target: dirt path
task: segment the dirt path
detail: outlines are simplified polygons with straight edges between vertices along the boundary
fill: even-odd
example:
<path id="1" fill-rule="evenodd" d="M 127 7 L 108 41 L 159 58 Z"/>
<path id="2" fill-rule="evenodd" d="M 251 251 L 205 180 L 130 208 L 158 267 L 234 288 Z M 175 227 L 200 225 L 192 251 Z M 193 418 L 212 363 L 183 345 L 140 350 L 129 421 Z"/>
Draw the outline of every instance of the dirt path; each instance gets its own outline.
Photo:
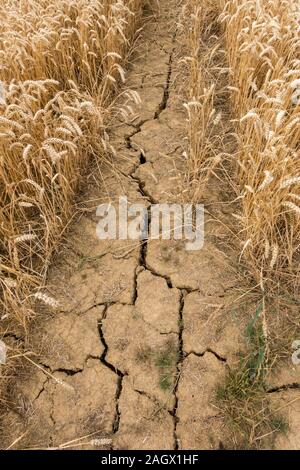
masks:
<path id="1" fill-rule="evenodd" d="M 32 349 L 41 351 L 39 357 L 29 356 L 38 366 L 29 363 L 12 394 L 18 405 L 6 416 L 6 426 L 14 430 L 10 442 L 26 433 L 16 447 L 56 447 L 72 441 L 70 445 L 89 449 L 96 445 L 118 449 L 216 449 L 226 444 L 225 429 L 220 412 L 213 402 L 215 388 L 243 344 L 241 323 L 226 307 L 230 302 L 232 291 L 238 283 L 233 262 L 222 252 L 222 239 L 226 236 L 213 221 L 207 221 L 205 247 L 199 252 L 187 252 L 182 241 L 150 241 L 134 248 L 126 241 L 101 242 L 97 239 L 95 207 L 102 202 L 117 201 L 120 195 L 127 195 L 129 202 L 168 202 L 176 200 L 178 172 L 184 170 L 185 116 L 176 85 L 176 66 L 178 59 L 177 29 L 178 1 L 160 1 L 161 9 L 159 17 L 147 24 L 127 76 L 128 85 L 139 92 L 142 100 L 138 118 L 130 124 L 116 123 L 110 137 L 118 156 L 116 168 L 105 173 L 102 181 L 89 180 L 84 214 L 71 229 L 67 246 L 49 275 L 49 288 L 59 302 L 60 309 L 45 320 L 45 311 L 35 326 Z M 214 200 L 213 190 L 209 197 Z"/>

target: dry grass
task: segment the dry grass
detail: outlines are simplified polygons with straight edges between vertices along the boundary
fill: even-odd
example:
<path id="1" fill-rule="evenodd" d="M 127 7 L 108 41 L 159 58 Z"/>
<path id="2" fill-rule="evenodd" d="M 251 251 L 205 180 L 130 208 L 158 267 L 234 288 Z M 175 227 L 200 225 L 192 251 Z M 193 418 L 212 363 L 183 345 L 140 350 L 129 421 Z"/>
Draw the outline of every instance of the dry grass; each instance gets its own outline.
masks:
<path id="1" fill-rule="evenodd" d="M 57 303 L 42 290 L 49 263 L 61 235 L 72 214 L 72 203 L 82 175 L 93 157 L 101 158 L 113 152 L 105 129 L 111 113 L 120 113 L 123 117 L 131 109 L 126 107 L 126 100 L 138 99 L 133 93 L 125 90 L 125 105 L 121 110 L 115 107 L 116 92 L 120 83 L 125 81 L 122 65 L 141 19 L 144 0 L 39 0 L 0 0 L 0 196 L 1 200 L 0 223 L 0 300 L 1 304 L 0 339 L 21 332 L 26 335 L 27 321 L 35 315 L 36 302 L 44 302 L 55 307 Z"/>

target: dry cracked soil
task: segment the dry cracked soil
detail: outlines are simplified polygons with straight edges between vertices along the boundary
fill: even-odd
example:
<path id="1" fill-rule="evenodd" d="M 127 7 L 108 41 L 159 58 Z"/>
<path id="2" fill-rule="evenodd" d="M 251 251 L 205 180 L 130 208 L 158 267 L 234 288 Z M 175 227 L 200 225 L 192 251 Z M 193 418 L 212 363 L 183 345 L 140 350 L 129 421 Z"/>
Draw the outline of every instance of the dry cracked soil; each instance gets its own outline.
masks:
<path id="1" fill-rule="evenodd" d="M 59 302 L 59 312 L 46 313 L 35 323 L 32 348 L 39 351 L 39 357 L 30 356 L 35 365 L 28 363 L 13 390 L 15 405 L 5 417 L 5 426 L 13 430 L 10 441 L 23 437 L 17 445 L 23 448 L 73 448 L 90 449 L 95 447 L 118 449 L 216 449 L 226 446 L 226 424 L 214 400 L 215 387 L 224 377 L 227 368 L 236 364 L 238 352 L 244 347 L 243 319 L 232 315 L 229 305 L 239 284 L 235 257 L 222 251 L 222 242 L 227 235 L 212 222 L 207 222 L 204 248 L 198 252 L 186 251 L 183 241 L 167 240 L 148 240 L 141 244 L 124 241 L 99 241 L 96 234 L 97 219 L 94 208 L 102 202 L 117 202 L 120 195 L 126 195 L 130 203 L 144 203 L 149 207 L 151 203 L 174 202 L 180 192 L 178 174 L 184 170 L 183 152 L 186 144 L 185 115 L 177 84 L 177 66 L 181 49 L 178 43 L 177 19 L 179 12 L 178 1 L 161 1 L 160 15 L 147 21 L 127 73 L 127 85 L 139 93 L 143 103 L 136 109 L 137 118 L 130 122 L 115 121 L 111 127 L 110 140 L 117 153 L 114 168 L 105 170 L 98 185 L 89 180 L 85 193 L 86 210 L 70 229 L 67 245 L 53 264 L 48 280 L 49 287 Z"/>

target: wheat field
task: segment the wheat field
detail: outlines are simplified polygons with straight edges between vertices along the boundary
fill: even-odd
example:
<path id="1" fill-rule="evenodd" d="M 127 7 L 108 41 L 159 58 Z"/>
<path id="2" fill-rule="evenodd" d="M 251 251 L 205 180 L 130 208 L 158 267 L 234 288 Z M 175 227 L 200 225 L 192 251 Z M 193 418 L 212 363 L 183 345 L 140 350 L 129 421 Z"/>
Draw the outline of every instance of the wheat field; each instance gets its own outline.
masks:
<path id="1" fill-rule="evenodd" d="M 299 87 L 300 81 L 299 58 L 300 42 L 299 27 L 300 13 L 298 0 L 292 1 L 234 1 L 221 4 L 224 9 L 221 18 L 225 31 L 227 56 L 230 67 L 233 71 L 231 82 L 233 107 L 237 118 L 237 137 L 239 145 L 238 166 L 238 179 L 241 185 L 243 197 L 243 211 L 241 220 L 244 232 L 244 251 L 257 267 L 257 273 L 262 269 L 265 276 L 272 276 L 273 270 L 282 271 L 284 267 L 296 274 L 299 251 L 299 223 L 300 177 L 299 168 L 300 112 Z M 245 76 L 245 70 L 250 72 Z"/>
<path id="2" fill-rule="evenodd" d="M 96 0 L 65 1 L 51 0 L 0 0 L 0 196 L 1 200 L 0 233 L 1 335 L 21 328 L 26 333 L 28 320 L 34 316 L 36 300 L 56 304 L 54 300 L 41 291 L 53 251 L 72 213 L 72 204 L 82 176 L 92 158 L 100 159 L 112 152 L 105 129 L 108 118 L 119 112 L 126 115 L 127 109 L 117 110 L 113 104 L 119 86 L 125 79 L 122 65 L 140 22 L 143 2 L 139 0 L 122 1 L 105 0 L 100 2 Z M 133 93 L 123 91 L 127 100 L 137 99 Z"/>
<path id="3" fill-rule="evenodd" d="M 190 156 L 191 174 L 205 184 L 212 169 L 226 158 L 227 154 L 220 151 L 212 130 L 218 120 L 225 119 L 217 113 L 216 85 L 222 74 L 228 74 L 227 91 L 231 105 L 231 119 L 237 148 L 234 158 L 235 173 L 232 177 L 233 184 L 237 187 L 237 195 L 241 201 L 241 211 L 236 215 L 241 226 L 241 252 L 251 265 L 257 282 L 285 277 L 289 283 L 297 280 L 299 256 L 300 172 L 299 162 L 300 116 L 299 17 L 299 1 L 254 0 L 210 1 L 200 3 L 190 0 L 189 7 L 195 24 L 190 39 L 190 49 L 195 52 L 188 59 L 191 70 L 189 123 L 191 148 Z M 223 60 L 218 62 L 218 51 L 221 47 L 225 48 Z M 219 79 L 211 75 L 212 63 L 219 72 Z M 216 35 L 216 24 L 222 28 L 222 35 Z M 207 36 L 210 42 L 202 42 Z M 210 68 L 210 76 L 204 73 Z"/>

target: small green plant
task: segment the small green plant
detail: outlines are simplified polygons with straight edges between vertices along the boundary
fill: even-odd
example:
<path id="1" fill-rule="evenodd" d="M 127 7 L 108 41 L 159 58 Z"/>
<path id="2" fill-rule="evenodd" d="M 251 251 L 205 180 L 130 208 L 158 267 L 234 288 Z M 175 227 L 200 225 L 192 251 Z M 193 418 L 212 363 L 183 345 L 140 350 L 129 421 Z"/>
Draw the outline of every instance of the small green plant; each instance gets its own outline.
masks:
<path id="1" fill-rule="evenodd" d="M 171 389 L 173 385 L 174 379 L 174 372 L 176 367 L 178 356 L 178 351 L 176 347 L 175 347 L 173 343 L 169 343 L 166 349 L 158 354 L 155 363 L 156 366 L 159 370 L 159 384 L 161 389 L 166 391 Z"/>
<path id="2" fill-rule="evenodd" d="M 152 359 L 154 354 L 153 350 L 148 346 L 144 347 L 141 347 L 137 350 L 136 355 L 136 359 L 139 363 L 143 363 L 146 364 L 150 362 L 151 362 Z"/>
<path id="3" fill-rule="evenodd" d="M 269 368 L 268 362 L 267 347 L 261 319 L 263 308 L 260 304 L 255 313 L 249 322 L 246 328 L 246 337 L 248 341 L 248 352 L 240 354 L 240 358 L 239 365 L 234 369 L 227 372 L 224 383 L 218 385 L 216 392 L 216 400 L 227 419 L 230 427 L 232 428 L 234 439 L 234 447 L 243 448 L 251 448 L 262 447 L 264 441 L 266 445 L 270 446 L 270 440 L 279 432 L 285 432 L 287 428 L 286 424 L 282 418 L 271 411 L 266 393 L 265 379 Z"/>
<path id="4" fill-rule="evenodd" d="M 257 380 L 263 382 L 266 374 L 267 369 L 267 353 L 266 355 L 267 348 L 265 336 L 264 336 L 262 324 L 260 320 L 263 310 L 263 304 L 261 303 L 258 307 L 254 315 L 249 322 L 246 328 L 246 337 L 250 346 L 251 351 L 247 361 L 247 367 L 249 371 L 249 380 Z"/>

